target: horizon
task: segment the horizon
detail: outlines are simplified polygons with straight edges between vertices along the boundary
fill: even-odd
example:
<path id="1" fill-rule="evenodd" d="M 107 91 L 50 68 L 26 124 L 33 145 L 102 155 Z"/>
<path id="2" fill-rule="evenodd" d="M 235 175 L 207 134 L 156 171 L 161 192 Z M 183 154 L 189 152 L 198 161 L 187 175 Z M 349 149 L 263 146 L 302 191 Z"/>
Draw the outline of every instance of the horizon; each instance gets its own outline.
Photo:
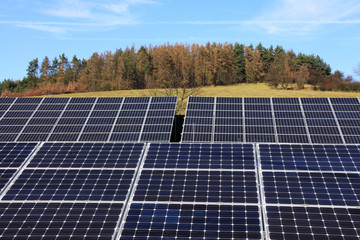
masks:
<path id="1" fill-rule="evenodd" d="M 1 46 L 0 81 L 7 79 L 20 80 L 25 76 L 29 61 L 38 58 L 40 64 L 46 55 L 52 60 L 63 53 L 71 60 L 74 55 L 82 59 L 89 59 L 94 52 L 114 51 L 133 46 L 137 49 L 143 46 L 182 43 L 187 44 L 226 43 L 238 43 L 255 46 L 261 42 L 264 47 L 280 45 L 286 50 L 292 49 L 295 53 L 301 53 L 318 55 L 332 67 L 332 72 L 339 70 L 346 76 L 351 75 L 356 79 L 353 69 L 360 63 L 358 43 L 360 39 L 360 2 L 353 0 L 322 0 L 314 2 L 309 0 L 301 1 L 296 0 L 256 1 L 242 3 L 242 1 L 229 0 L 220 4 L 216 1 L 183 1 L 179 2 L 171 0 L 124 0 L 120 1 L 110 0 L 99 2 L 92 0 L 38 1 L 20 0 L 5 0 L 0 3 L 0 27 L 4 35 Z"/>

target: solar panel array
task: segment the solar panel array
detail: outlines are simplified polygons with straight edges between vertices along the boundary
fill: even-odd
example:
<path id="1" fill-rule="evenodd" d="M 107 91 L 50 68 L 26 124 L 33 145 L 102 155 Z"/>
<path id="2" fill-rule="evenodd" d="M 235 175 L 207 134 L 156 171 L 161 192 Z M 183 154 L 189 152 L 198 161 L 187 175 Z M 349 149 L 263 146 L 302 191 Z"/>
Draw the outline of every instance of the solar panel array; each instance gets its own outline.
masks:
<path id="1" fill-rule="evenodd" d="M 0 98 L 0 141 L 33 142 L 37 142 L 44 141 L 49 142 L 62 141 L 75 142 L 79 141 L 84 142 L 146 142 L 150 141 L 157 142 L 169 142 L 176 108 L 177 97 L 117 97 L 112 98 Z"/>
<path id="2" fill-rule="evenodd" d="M 137 98 L 0 98 L 0 141 L 7 141 L 0 144 L 0 239 L 227 239 L 360 239 L 360 146 L 352 143 L 359 143 L 360 104 L 358 98 L 231 98 L 193 97 L 189 99 L 181 143 L 169 143 L 175 111 L 176 98 L 141 97 Z"/>
<path id="3" fill-rule="evenodd" d="M 335 144 L 360 143 L 360 132 L 359 128 L 360 118 L 360 104 L 359 99 L 355 98 L 248 98 L 210 97 L 189 97 L 182 138 L 182 142 L 233 142 L 256 143 L 314 143 Z"/>

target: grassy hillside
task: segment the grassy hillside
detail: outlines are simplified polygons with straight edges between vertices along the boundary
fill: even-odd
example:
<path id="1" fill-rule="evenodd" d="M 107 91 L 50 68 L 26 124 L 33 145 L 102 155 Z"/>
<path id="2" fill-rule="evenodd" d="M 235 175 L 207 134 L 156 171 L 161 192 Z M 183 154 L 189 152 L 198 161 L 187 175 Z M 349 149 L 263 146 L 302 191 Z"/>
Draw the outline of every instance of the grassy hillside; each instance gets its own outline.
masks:
<path id="1" fill-rule="evenodd" d="M 360 93 L 352 92 L 318 91 L 314 91 L 309 87 L 303 90 L 289 90 L 277 89 L 271 88 L 265 84 L 240 84 L 238 85 L 224 86 L 210 87 L 206 87 L 202 88 L 198 96 L 211 96 L 218 97 L 222 96 L 227 97 L 233 96 L 231 97 L 360 97 Z M 52 97 L 118 97 L 123 96 L 127 97 L 144 96 L 154 96 L 154 91 L 150 90 L 123 90 L 121 91 L 110 91 L 92 92 L 69 94 L 49 95 Z M 157 95 L 160 96 L 162 91 L 160 90 Z M 42 97 L 46 97 L 46 95 Z"/>

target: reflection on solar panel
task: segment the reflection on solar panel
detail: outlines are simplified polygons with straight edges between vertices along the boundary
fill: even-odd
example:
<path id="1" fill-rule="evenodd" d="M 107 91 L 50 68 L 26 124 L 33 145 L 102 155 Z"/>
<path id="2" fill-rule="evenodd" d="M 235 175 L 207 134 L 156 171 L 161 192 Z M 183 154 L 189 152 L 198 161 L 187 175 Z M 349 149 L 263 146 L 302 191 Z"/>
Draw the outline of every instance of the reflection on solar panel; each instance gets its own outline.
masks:
<path id="1" fill-rule="evenodd" d="M 182 136 L 182 142 L 227 142 L 274 143 L 360 143 L 360 132 L 359 128 L 360 120 L 360 104 L 358 98 L 245 98 L 216 97 L 189 97 Z"/>
<path id="2" fill-rule="evenodd" d="M 253 145 L 245 144 L 150 144 L 143 164 L 140 169 L 138 179 L 129 202 L 130 207 L 124 214 L 124 222 L 121 226 L 121 239 L 135 239 L 144 237 L 157 238 L 185 238 L 204 239 L 233 238 L 262 239 L 259 198 L 254 151 Z"/>
<path id="3" fill-rule="evenodd" d="M 258 206 L 220 205 L 190 204 L 132 203 L 128 215 L 127 220 L 124 226 L 121 239 L 139 239 L 143 238 L 158 239 L 228 239 L 261 239 L 261 233 L 259 217 L 259 210 Z"/>
<path id="4" fill-rule="evenodd" d="M 147 141 L 160 142 L 169 142 L 176 108 L 177 97 L 148 97 L 122 98 L 13 98 L 0 102 L 0 141 L 37 142 L 41 141 L 98 142 L 143 142 Z"/>
<path id="5" fill-rule="evenodd" d="M 360 149 L 355 145 L 290 145 L 260 144 L 258 154 L 260 162 L 260 183 L 263 196 L 263 203 L 265 224 L 267 235 L 270 239 L 360 239 L 360 226 L 357 222 L 360 216 L 360 178 L 359 163 Z"/>

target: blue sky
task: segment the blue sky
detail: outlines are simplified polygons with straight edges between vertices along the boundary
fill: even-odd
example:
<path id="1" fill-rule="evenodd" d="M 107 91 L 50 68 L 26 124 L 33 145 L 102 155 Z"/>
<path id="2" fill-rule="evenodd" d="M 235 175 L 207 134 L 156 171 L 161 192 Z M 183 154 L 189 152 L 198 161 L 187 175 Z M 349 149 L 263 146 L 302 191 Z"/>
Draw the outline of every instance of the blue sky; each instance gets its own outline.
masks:
<path id="1" fill-rule="evenodd" d="M 4 79 L 20 79 L 25 76 L 28 62 L 35 58 L 39 58 L 40 63 L 46 55 L 51 59 L 63 53 L 70 59 L 76 54 L 79 58 L 88 58 L 95 52 L 115 51 L 116 49 L 134 46 L 138 48 L 142 45 L 157 45 L 165 43 L 194 43 L 219 42 L 240 43 L 257 45 L 260 41 L 266 48 L 272 45 L 280 45 L 287 49 L 292 49 L 296 52 L 319 55 L 335 70 L 340 70 L 346 74 L 354 75 L 353 70 L 360 62 L 360 0 L 354 0 L 237 0 L 181 0 L 63 0 L 0 0 L 0 29 L 1 33 L 0 81 Z"/>

